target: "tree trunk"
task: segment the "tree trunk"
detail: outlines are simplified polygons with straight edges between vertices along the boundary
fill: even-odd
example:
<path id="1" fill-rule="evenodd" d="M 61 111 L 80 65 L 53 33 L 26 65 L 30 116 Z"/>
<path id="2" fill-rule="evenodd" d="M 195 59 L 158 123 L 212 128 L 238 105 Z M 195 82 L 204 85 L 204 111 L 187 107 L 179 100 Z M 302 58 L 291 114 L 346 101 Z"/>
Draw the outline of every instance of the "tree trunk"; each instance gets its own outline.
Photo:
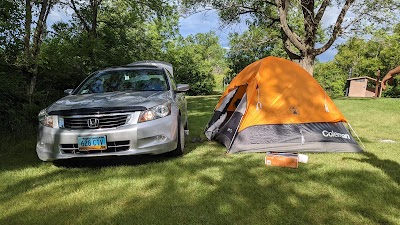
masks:
<path id="1" fill-rule="evenodd" d="M 31 0 L 26 0 L 25 3 L 25 22 L 24 26 L 25 30 L 24 29 L 25 34 L 24 35 L 24 53 L 23 62 L 21 66 L 22 68 L 23 73 L 26 78 L 26 83 L 30 82 L 32 76 L 31 75 L 31 66 L 32 62 L 31 47 L 31 34 L 32 14 L 32 5 Z M 26 88 L 26 96 L 28 97 L 29 101 L 30 102 L 31 102 L 30 91 L 30 86 L 29 84 Z"/>
<path id="2" fill-rule="evenodd" d="M 97 21 L 98 17 L 98 13 L 99 5 L 101 2 L 101 0 L 93 0 L 91 1 L 92 11 L 92 17 L 91 34 L 93 39 L 96 39 L 97 37 L 97 29 L 98 23 Z"/>
<path id="3" fill-rule="evenodd" d="M 75 0 L 69 0 L 71 8 L 72 8 L 81 23 L 88 34 L 89 39 L 90 43 L 88 54 L 89 60 L 90 60 L 90 64 L 93 66 L 97 65 L 97 61 L 95 51 L 95 47 L 96 49 L 95 43 L 97 39 L 98 18 L 98 14 L 99 8 L 102 2 L 102 0 L 90 0 L 88 5 L 83 4 L 79 1 Z M 88 8 L 90 14 L 88 15 L 86 14 L 82 11 L 84 8 Z"/>
<path id="4" fill-rule="evenodd" d="M 52 6 L 52 1 L 47 0 L 43 0 L 40 4 L 40 11 L 36 25 L 32 44 L 31 46 L 30 40 L 31 32 L 31 28 L 30 24 L 32 19 L 32 8 L 30 0 L 26 0 L 26 15 L 25 22 L 26 20 L 25 29 L 25 34 L 24 39 L 26 60 L 24 68 L 27 78 L 29 84 L 27 90 L 27 96 L 29 100 L 29 104 L 33 102 L 33 98 L 34 92 L 36 86 L 38 70 L 38 62 L 44 29 L 47 19 L 49 13 Z"/>
<path id="5" fill-rule="evenodd" d="M 24 55 L 25 65 L 28 65 L 28 63 L 30 56 L 30 40 L 31 32 L 32 14 L 32 9 L 31 2 L 30 0 L 26 0 L 25 3 L 25 26 L 24 45 Z"/>
<path id="6" fill-rule="evenodd" d="M 315 56 L 311 55 L 308 55 L 304 56 L 299 60 L 297 62 L 300 66 L 304 68 L 311 76 L 313 76 L 313 72 L 315 59 Z"/>
<path id="7" fill-rule="evenodd" d="M 36 84 L 37 77 L 37 65 L 34 65 L 36 68 L 32 69 L 35 70 L 30 73 L 31 76 L 30 81 L 30 83 L 28 89 L 28 93 L 29 103 L 32 103 L 33 101 L 33 96 Z"/>

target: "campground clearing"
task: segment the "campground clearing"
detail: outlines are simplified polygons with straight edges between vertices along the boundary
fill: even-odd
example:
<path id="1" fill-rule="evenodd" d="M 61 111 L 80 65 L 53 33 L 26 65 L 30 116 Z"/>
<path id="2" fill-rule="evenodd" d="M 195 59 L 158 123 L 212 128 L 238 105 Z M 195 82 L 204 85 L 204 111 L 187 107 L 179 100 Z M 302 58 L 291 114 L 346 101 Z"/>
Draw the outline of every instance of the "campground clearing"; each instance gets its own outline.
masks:
<path id="1" fill-rule="evenodd" d="M 219 224 L 400 224 L 400 99 L 342 99 L 333 100 L 360 137 L 367 149 L 364 153 L 333 153 L 307 154 L 310 161 L 306 164 L 300 164 L 298 169 L 265 167 L 263 153 L 235 154 L 225 154 L 226 149 L 218 143 L 205 141 L 203 130 L 213 111 L 219 96 L 203 96 L 201 97 L 188 97 L 190 135 L 187 144 L 187 153 L 181 158 L 171 158 L 162 156 L 150 157 L 131 157 L 120 160 L 105 160 L 89 162 L 79 162 L 68 167 L 57 167 L 50 163 L 43 163 L 37 157 L 35 151 L 35 137 L 14 139 L 4 137 L 0 143 L 0 224 Z"/>

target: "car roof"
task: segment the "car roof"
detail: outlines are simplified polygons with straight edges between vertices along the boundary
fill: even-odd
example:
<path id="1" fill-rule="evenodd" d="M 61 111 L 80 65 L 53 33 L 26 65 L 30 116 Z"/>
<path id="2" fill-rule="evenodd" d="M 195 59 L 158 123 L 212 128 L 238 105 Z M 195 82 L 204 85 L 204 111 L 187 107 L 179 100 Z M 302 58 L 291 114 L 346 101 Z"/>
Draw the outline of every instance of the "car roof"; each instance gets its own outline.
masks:
<path id="1" fill-rule="evenodd" d="M 173 68 L 172 64 L 168 63 L 168 62 L 153 60 L 147 60 L 143 61 L 139 61 L 131 63 L 125 66 L 130 67 L 144 67 L 142 66 L 149 67 L 155 67 L 164 68 L 169 71 L 169 72 L 173 77 Z"/>
<path id="2" fill-rule="evenodd" d="M 133 70 L 148 69 L 163 69 L 162 67 L 152 66 L 115 66 L 107 68 L 100 70 L 101 71 L 118 70 L 125 70 L 129 69 Z"/>

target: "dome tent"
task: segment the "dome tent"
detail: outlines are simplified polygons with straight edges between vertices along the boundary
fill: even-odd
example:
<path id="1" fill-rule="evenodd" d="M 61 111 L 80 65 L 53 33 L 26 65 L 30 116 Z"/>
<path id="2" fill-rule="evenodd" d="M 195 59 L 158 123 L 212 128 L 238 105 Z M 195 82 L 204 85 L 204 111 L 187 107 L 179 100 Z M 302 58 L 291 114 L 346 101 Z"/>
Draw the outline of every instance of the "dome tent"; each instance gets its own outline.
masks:
<path id="1" fill-rule="evenodd" d="M 267 57 L 250 64 L 237 75 L 226 88 L 215 108 L 214 113 L 207 126 L 205 132 L 206 137 L 210 140 L 217 140 L 226 146 L 228 152 L 232 153 L 241 152 L 264 152 L 268 151 L 285 152 L 361 152 L 361 148 L 354 139 L 346 127 L 347 120 L 315 79 L 298 65 L 288 60 L 275 57 Z"/>

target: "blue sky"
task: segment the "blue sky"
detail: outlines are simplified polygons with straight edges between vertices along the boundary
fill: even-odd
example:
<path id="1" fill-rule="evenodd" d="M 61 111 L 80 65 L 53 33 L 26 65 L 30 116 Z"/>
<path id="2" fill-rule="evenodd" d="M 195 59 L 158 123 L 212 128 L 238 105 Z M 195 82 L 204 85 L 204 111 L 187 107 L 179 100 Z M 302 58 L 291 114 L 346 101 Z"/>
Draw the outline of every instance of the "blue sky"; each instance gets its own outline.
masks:
<path id="1" fill-rule="evenodd" d="M 198 13 L 185 18 L 181 17 L 179 21 L 180 33 L 185 37 L 191 34 L 205 33 L 213 30 L 220 39 L 220 43 L 222 47 L 227 48 L 229 47 L 229 43 L 228 39 L 229 33 L 236 32 L 240 33 L 244 32 L 247 28 L 246 24 L 244 23 L 235 24 L 227 27 L 221 27 L 221 25 L 216 11 L 210 11 L 202 13 Z M 65 9 L 54 9 L 49 16 L 48 21 L 50 25 L 54 23 L 59 21 L 68 22 L 72 13 L 72 10 L 65 11 Z M 322 62 L 326 62 L 333 59 L 337 52 L 335 48 L 335 44 L 343 42 L 343 39 L 338 39 L 335 43 L 331 48 L 324 53 L 317 58 Z M 322 20 L 328 24 L 332 23 L 333 17 L 327 17 Z"/>

